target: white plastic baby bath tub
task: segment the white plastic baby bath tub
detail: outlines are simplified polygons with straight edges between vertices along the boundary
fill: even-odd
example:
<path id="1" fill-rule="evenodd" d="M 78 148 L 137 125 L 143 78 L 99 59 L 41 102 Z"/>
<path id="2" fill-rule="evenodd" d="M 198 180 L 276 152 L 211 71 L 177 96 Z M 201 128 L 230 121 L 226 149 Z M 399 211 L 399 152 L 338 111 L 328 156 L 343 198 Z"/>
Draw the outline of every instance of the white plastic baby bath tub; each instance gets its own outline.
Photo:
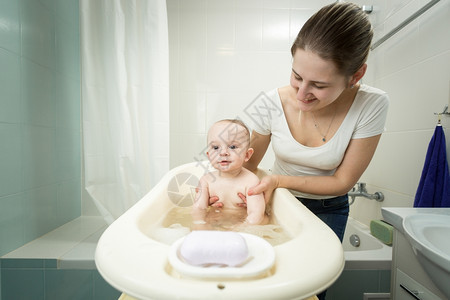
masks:
<path id="1" fill-rule="evenodd" d="M 168 257 L 171 244 L 157 239 L 153 233 L 160 232 L 166 215 L 174 208 L 182 206 L 189 207 L 192 203 L 192 193 L 198 181 L 205 171 L 205 163 L 190 163 L 176 168 L 167 173 L 161 180 L 146 196 L 108 227 L 98 242 L 95 257 L 95 261 L 100 274 L 115 288 L 129 295 L 141 299 L 304 299 L 316 294 L 330 286 L 340 275 L 344 267 L 344 255 L 342 245 L 331 229 L 307 209 L 285 189 L 276 189 L 272 201 L 272 214 L 278 225 L 290 235 L 289 239 L 274 246 L 275 260 L 273 267 L 262 275 L 248 278 L 200 278 L 183 275 L 175 271 L 169 262 Z M 176 240 L 189 232 L 189 228 L 182 226 L 176 231 L 178 235 L 170 238 Z"/>

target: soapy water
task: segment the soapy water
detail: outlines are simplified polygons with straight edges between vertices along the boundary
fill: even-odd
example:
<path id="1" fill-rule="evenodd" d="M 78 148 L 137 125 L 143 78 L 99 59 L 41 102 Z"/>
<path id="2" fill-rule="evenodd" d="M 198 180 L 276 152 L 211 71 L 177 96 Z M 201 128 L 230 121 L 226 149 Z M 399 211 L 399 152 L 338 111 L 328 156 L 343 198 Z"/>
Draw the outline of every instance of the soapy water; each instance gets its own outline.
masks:
<path id="1" fill-rule="evenodd" d="M 231 209 L 227 210 L 210 207 L 206 213 L 207 215 L 204 221 L 194 221 L 192 214 L 192 207 L 174 207 L 168 213 L 163 220 L 159 227 L 153 229 L 150 233 L 151 237 L 156 240 L 164 243 L 170 245 L 193 230 L 207 230 L 234 231 L 252 234 L 263 238 L 273 246 L 279 245 L 292 239 L 288 232 L 271 217 L 269 223 L 265 225 L 251 225 L 244 222 L 247 216 L 246 209 Z"/>
<path id="2" fill-rule="evenodd" d="M 179 173 L 168 183 L 168 198 L 175 206 L 168 213 L 159 226 L 151 230 L 150 236 L 154 239 L 169 245 L 173 244 L 177 240 L 194 230 L 207 230 L 234 231 L 252 234 L 265 239 L 273 246 L 278 245 L 290 240 L 292 236 L 276 222 L 275 218 L 269 215 L 269 224 L 265 225 L 251 225 L 244 222 L 247 216 L 247 212 L 245 208 L 231 209 L 209 207 L 200 221 L 193 218 L 192 212 L 192 205 L 194 202 L 199 179 L 194 175 L 190 173 Z M 209 169 L 205 165 L 205 172 Z M 270 212 L 270 208 L 267 208 L 267 212 Z"/>

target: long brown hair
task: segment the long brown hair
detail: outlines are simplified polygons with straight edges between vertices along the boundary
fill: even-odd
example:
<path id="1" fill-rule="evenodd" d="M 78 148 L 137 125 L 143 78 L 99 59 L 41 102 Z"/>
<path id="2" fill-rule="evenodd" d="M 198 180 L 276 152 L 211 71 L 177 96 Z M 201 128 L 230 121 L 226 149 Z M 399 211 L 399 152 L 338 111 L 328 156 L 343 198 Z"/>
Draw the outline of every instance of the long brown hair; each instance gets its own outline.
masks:
<path id="1" fill-rule="evenodd" d="M 370 22 L 366 13 L 362 11 L 360 7 L 352 3 L 335 2 L 322 8 L 310 18 L 301 29 L 291 48 L 292 57 L 298 48 L 314 52 L 322 58 L 334 62 L 339 72 L 345 76 L 351 76 L 359 70 L 367 60 L 373 35 L 373 31 Z"/>

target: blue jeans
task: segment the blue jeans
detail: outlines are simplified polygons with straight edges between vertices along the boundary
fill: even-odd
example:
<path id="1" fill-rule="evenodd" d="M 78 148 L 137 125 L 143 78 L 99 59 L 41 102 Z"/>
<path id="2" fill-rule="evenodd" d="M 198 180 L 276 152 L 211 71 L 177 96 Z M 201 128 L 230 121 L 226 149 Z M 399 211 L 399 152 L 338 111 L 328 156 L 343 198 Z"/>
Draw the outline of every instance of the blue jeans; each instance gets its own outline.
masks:
<path id="1" fill-rule="evenodd" d="M 302 198 L 298 197 L 297 199 L 319 218 L 331 228 L 342 242 L 347 222 L 349 211 L 348 194 L 341 196 L 329 199 L 317 200 Z M 321 300 L 325 300 L 326 290 L 316 296 Z"/>

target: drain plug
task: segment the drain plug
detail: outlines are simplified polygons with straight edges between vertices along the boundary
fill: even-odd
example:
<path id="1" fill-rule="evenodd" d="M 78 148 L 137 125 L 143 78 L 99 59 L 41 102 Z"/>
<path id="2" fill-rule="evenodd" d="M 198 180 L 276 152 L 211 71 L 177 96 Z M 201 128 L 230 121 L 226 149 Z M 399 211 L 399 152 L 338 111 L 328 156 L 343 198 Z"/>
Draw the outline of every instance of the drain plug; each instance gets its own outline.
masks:
<path id="1" fill-rule="evenodd" d="M 359 247 L 360 245 L 360 239 L 358 235 L 354 234 L 350 236 L 349 241 L 350 239 L 350 244 L 355 247 Z"/>

